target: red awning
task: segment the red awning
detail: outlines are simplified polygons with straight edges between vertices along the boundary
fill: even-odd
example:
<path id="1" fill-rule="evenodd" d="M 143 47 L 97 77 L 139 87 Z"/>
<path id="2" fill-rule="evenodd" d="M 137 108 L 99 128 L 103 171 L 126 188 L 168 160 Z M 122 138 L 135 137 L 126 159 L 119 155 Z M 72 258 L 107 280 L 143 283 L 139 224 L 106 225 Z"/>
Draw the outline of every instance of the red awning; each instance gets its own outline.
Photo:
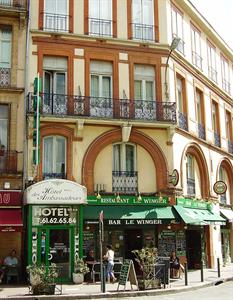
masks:
<path id="1" fill-rule="evenodd" d="M 0 209 L 0 226 L 23 226 L 22 217 L 22 213 L 21 209 Z"/>

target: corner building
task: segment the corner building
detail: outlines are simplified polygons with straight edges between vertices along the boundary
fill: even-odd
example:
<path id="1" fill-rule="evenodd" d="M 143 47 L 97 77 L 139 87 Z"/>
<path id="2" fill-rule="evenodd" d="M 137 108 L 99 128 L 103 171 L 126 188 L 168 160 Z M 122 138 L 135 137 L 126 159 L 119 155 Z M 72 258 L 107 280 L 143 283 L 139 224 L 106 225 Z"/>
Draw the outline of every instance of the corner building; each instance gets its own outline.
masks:
<path id="1" fill-rule="evenodd" d="M 49 187 L 72 181 L 87 188 L 87 205 L 83 205 L 85 201 L 75 202 L 77 215 L 75 221 L 76 235 L 69 229 L 64 235 L 65 226 L 56 215 L 59 224 L 52 224 L 50 215 L 39 226 L 34 238 L 39 244 L 45 243 L 44 257 L 47 264 L 57 259 L 60 249 L 65 255 L 61 266 L 68 271 L 64 275 L 64 280 L 70 280 L 75 252 L 85 256 L 90 248 L 94 248 L 97 258 L 99 254 L 98 233 L 99 212 L 104 211 L 104 242 L 112 244 L 118 258 L 132 258 L 132 250 L 148 246 L 157 246 L 160 256 L 168 256 L 174 248 L 183 262 L 187 260 L 189 269 L 200 268 L 201 262 L 213 268 L 219 256 L 224 264 L 232 260 L 232 222 L 233 180 L 232 85 L 232 51 L 193 6 L 189 1 L 149 0 L 36 0 L 31 2 L 28 70 L 29 74 L 27 112 L 28 169 L 26 177 L 33 190 L 42 180 Z M 38 72 L 42 81 L 40 119 L 40 163 L 36 168 L 33 161 L 33 82 Z M 26 198 L 25 203 L 29 212 L 37 205 L 45 207 L 51 204 Z M 64 208 L 62 214 L 66 213 L 67 204 L 65 198 L 59 202 L 59 197 L 54 194 L 56 206 Z M 218 196 L 213 187 L 218 180 L 222 182 L 225 193 Z M 37 262 L 41 259 L 41 247 L 35 245 Z M 32 243 L 33 233 L 28 232 L 28 244 Z M 28 223 L 32 224 L 32 215 L 28 212 Z M 40 234 L 41 227 L 46 229 L 46 234 Z M 28 263 L 31 263 L 32 255 L 29 251 Z M 53 236 L 54 225 L 58 232 Z M 58 241 L 58 236 L 63 236 L 63 241 Z"/>

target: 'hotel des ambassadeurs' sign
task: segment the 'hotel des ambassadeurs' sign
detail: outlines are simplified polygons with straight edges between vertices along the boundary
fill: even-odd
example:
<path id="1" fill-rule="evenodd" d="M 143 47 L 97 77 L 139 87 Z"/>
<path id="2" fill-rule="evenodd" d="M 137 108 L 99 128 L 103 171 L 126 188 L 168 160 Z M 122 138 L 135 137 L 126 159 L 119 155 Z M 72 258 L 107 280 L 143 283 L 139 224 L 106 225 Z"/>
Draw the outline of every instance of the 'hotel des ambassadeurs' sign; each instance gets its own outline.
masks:
<path id="1" fill-rule="evenodd" d="M 38 204 L 42 205 L 55 204 L 63 204 L 68 205 L 83 204 L 87 204 L 87 192 L 86 187 L 82 186 L 75 182 L 67 180 L 61 179 L 53 179 L 41 181 L 27 188 L 24 193 L 24 204 Z"/>
<path id="2" fill-rule="evenodd" d="M 163 206 L 167 206 L 169 202 L 169 198 L 168 197 L 156 196 L 137 196 L 117 195 L 107 195 L 105 196 L 96 195 L 92 196 L 87 196 L 87 198 L 88 204 L 99 205 L 144 205 Z"/>

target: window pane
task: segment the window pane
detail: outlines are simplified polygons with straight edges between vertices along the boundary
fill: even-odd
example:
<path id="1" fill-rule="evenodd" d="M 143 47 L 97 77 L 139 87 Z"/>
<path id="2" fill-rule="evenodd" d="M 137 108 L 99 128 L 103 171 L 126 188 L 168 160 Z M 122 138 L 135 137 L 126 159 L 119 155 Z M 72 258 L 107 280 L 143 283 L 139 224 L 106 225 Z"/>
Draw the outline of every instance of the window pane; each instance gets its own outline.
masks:
<path id="1" fill-rule="evenodd" d="M 100 19 L 111 20 L 112 18 L 112 0 L 100 0 Z"/>
<path id="2" fill-rule="evenodd" d="M 56 73 L 56 80 L 55 87 L 56 91 L 55 92 L 56 94 L 60 94 L 62 95 L 66 94 L 66 84 L 65 80 L 66 78 L 65 73 Z"/>
<path id="3" fill-rule="evenodd" d="M 99 76 L 91 75 L 91 96 L 94 97 L 99 97 Z"/>
<path id="4" fill-rule="evenodd" d="M 119 143 L 118 145 L 114 145 L 113 148 L 113 170 L 116 171 L 121 171 L 121 154 L 120 150 L 121 150 Z"/>
<path id="5" fill-rule="evenodd" d="M 142 23 L 148 25 L 153 25 L 153 0 L 144 0 L 142 4 L 143 4 L 142 9 L 143 16 L 142 17 Z"/>
<path id="6" fill-rule="evenodd" d="M 8 106 L 6 105 L 0 105 L 0 147 L 3 146 L 4 146 L 5 149 L 7 149 L 8 143 L 7 144 L 8 134 Z"/>
<path id="7" fill-rule="evenodd" d="M 10 68 L 11 64 L 11 28 L 7 27 L 0 27 L 0 67 L 6 68 Z"/>
<path id="8" fill-rule="evenodd" d="M 111 98 L 111 78 L 107 77 L 103 77 L 102 80 L 102 96 L 107 98 Z"/>
<path id="9" fill-rule="evenodd" d="M 133 23 L 137 23 L 141 24 L 142 22 L 142 11 L 141 0 L 133 0 L 132 7 L 132 19 Z"/>
<path id="10" fill-rule="evenodd" d="M 130 145 L 126 145 L 126 171 L 130 172 L 135 171 L 134 168 L 134 146 Z"/>
<path id="11" fill-rule="evenodd" d="M 44 145 L 43 162 L 43 172 L 46 173 L 53 173 L 53 137 L 48 137 L 44 138 Z"/>
<path id="12" fill-rule="evenodd" d="M 134 82 L 134 96 L 135 100 L 142 100 L 142 81 L 136 80 Z"/>
<path id="13" fill-rule="evenodd" d="M 146 84 L 146 100 L 150 100 L 149 101 L 153 100 L 154 96 L 153 98 L 153 82 L 151 82 L 147 81 Z"/>
<path id="14" fill-rule="evenodd" d="M 55 164 L 56 166 L 56 173 L 64 173 L 65 171 L 65 138 L 61 137 L 57 137 L 56 140 L 56 146 L 57 152 Z"/>

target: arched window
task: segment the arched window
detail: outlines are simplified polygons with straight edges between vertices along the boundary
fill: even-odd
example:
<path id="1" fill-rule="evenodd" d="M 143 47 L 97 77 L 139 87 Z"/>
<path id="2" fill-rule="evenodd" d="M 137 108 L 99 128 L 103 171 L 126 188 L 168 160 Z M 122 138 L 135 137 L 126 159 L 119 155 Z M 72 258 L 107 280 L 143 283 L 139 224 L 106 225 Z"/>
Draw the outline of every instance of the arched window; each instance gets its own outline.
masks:
<path id="1" fill-rule="evenodd" d="M 61 136 L 48 136 L 43 138 L 43 177 L 44 179 L 51 178 L 66 178 L 66 138 L 65 138 Z"/>
<path id="2" fill-rule="evenodd" d="M 113 183 L 113 192 L 124 192 L 133 193 L 137 192 L 138 186 L 138 180 L 136 168 L 136 145 L 124 143 L 120 143 L 113 145 L 113 179 L 112 177 Z"/>

